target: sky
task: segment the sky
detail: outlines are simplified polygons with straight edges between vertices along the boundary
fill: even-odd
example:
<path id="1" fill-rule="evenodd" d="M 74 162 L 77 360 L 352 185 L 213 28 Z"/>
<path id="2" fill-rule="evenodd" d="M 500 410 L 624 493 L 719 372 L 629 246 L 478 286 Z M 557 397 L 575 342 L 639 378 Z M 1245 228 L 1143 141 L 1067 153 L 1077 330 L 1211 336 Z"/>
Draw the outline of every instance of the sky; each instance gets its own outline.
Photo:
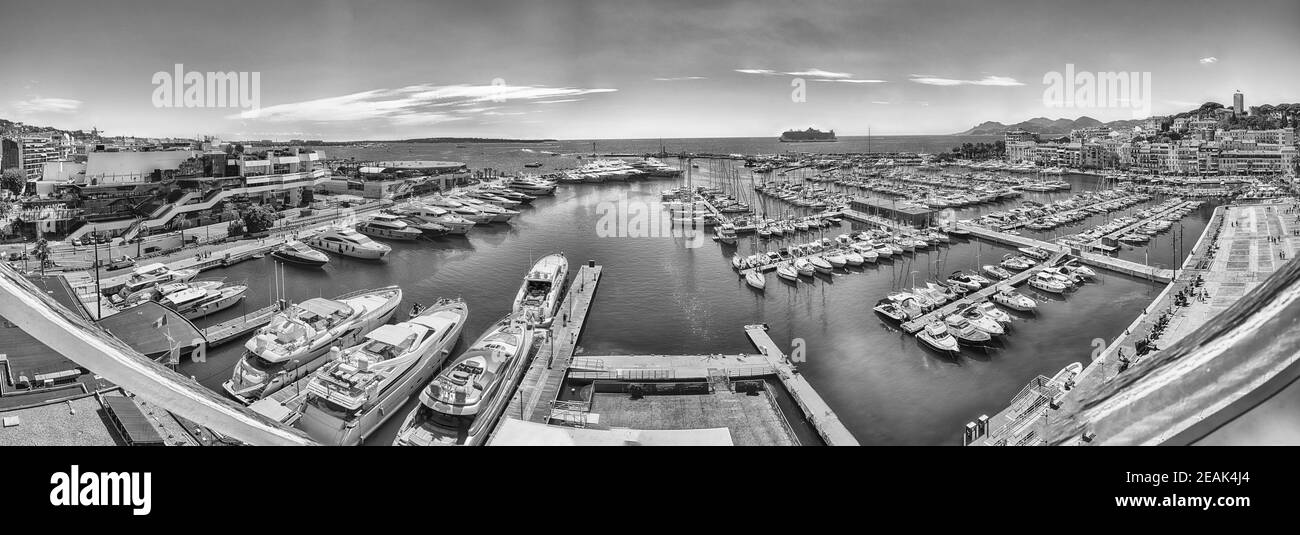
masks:
<path id="1" fill-rule="evenodd" d="M 167 136 L 215 135 L 225 139 L 399 139 L 441 136 L 582 139 L 773 136 L 786 129 L 816 127 L 849 135 L 946 134 L 963 131 L 983 121 L 1017 122 L 1040 116 L 1111 120 L 1182 111 L 1210 100 L 1230 105 L 1233 91 L 1243 91 L 1247 105 L 1300 101 L 1300 1 L 974 1 L 968 0 L 588 1 L 300 1 L 81 1 L 4 2 L 0 18 L 0 118 L 67 129 L 98 128 L 108 135 Z M 1105 102 L 1048 98 L 1053 73 L 1065 73 L 1068 65 L 1089 76 L 1138 73 L 1137 84 Z M 185 105 L 185 88 L 204 90 L 229 72 L 245 74 L 250 99 Z M 178 64 L 199 83 L 168 84 Z M 1085 78 L 1067 88 L 1072 96 L 1089 83 Z"/>

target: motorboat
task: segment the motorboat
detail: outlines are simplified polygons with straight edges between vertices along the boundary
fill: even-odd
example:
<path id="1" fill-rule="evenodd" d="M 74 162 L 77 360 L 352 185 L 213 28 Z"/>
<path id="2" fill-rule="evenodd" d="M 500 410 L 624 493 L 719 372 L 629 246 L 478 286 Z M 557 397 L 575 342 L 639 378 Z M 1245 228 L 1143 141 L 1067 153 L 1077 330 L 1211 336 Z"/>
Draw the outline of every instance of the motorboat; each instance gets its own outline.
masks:
<path id="1" fill-rule="evenodd" d="M 734 270 L 740 270 L 744 268 L 748 267 L 746 260 L 737 253 L 733 253 L 731 260 L 731 264 Z"/>
<path id="2" fill-rule="evenodd" d="M 526 276 L 516 296 L 513 309 L 515 313 L 525 312 L 527 317 L 539 325 L 548 324 L 554 316 L 560 303 L 570 263 L 562 252 L 545 256 L 537 261 Z"/>
<path id="3" fill-rule="evenodd" d="M 1009 326 L 1012 320 L 1011 316 L 991 301 L 984 301 L 973 306 L 977 306 L 985 316 L 994 320 L 1003 325 L 1004 329 Z"/>
<path id="4" fill-rule="evenodd" d="M 915 295 L 905 292 L 896 292 L 888 295 L 886 299 L 895 304 L 899 309 L 904 311 L 911 318 L 916 318 L 924 315 L 924 309 Z"/>
<path id="5" fill-rule="evenodd" d="M 1016 271 L 1023 271 L 1033 267 L 1036 263 L 1023 257 L 1015 256 L 1009 254 L 1004 256 L 1000 266 L 1006 269 Z"/>
<path id="6" fill-rule="evenodd" d="M 436 238 L 447 235 L 450 231 L 448 227 L 439 223 L 428 217 L 412 214 L 399 214 L 398 219 L 406 224 L 410 227 L 420 231 L 425 238 Z"/>
<path id="7" fill-rule="evenodd" d="M 390 246 L 378 243 L 366 236 L 350 228 L 340 228 L 319 233 L 304 239 L 303 242 L 317 249 L 342 255 L 356 258 L 377 260 L 382 258 L 393 250 Z"/>
<path id="8" fill-rule="evenodd" d="M 798 258 L 793 262 L 793 266 L 800 276 L 811 277 L 816 271 L 815 267 L 810 260 L 803 258 Z"/>
<path id="9" fill-rule="evenodd" d="M 910 318 L 909 314 L 896 304 L 887 299 L 881 299 L 873 308 L 874 311 L 896 322 L 903 322 Z"/>
<path id="10" fill-rule="evenodd" d="M 533 177 L 516 177 L 505 184 L 506 187 L 533 196 L 549 196 L 554 194 L 556 188 L 556 184 L 548 181 Z"/>
<path id="11" fill-rule="evenodd" d="M 932 298 L 929 295 L 928 289 L 922 288 L 912 288 L 910 292 L 922 307 L 927 310 L 932 310 L 942 305 L 942 302 Z"/>
<path id="12" fill-rule="evenodd" d="M 1028 283 L 1031 287 L 1051 293 L 1063 293 L 1066 289 L 1066 285 L 1057 280 L 1048 273 L 1041 271 L 1031 276 Z"/>
<path id="13" fill-rule="evenodd" d="M 944 321 L 947 329 L 952 336 L 956 338 L 959 344 L 976 347 L 983 347 L 988 345 L 992 339 L 992 335 L 978 328 L 965 318 L 959 315 L 954 314 L 946 317 Z"/>
<path id="14" fill-rule="evenodd" d="M 815 255 L 808 257 L 808 260 L 812 265 L 816 272 L 824 274 L 830 274 L 833 269 L 833 264 L 820 256 Z"/>
<path id="15" fill-rule="evenodd" d="M 1047 260 L 1051 257 L 1051 253 L 1038 247 L 1019 247 L 1018 250 L 1023 254 L 1028 257 L 1039 261 L 1043 261 Z"/>
<path id="16" fill-rule="evenodd" d="M 446 210 L 453 215 L 472 222 L 476 225 L 487 225 L 493 222 L 495 216 L 484 212 L 476 208 L 446 197 L 437 196 L 427 199 L 426 202 L 431 205 Z"/>
<path id="17" fill-rule="evenodd" d="M 876 249 L 865 243 L 855 243 L 849 247 L 866 262 L 873 263 L 877 262 L 880 256 Z"/>
<path id="18" fill-rule="evenodd" d="M 508 222 L 521 212 L 500 207 L 493 204 L 476 199 L 467 197 L 456 197 L 455 200 L 470 208 L 476 209 L 489 217 L 489 222 L 498 223 Z"/>
<path id="19" fill-rule="evenodd" d="M 274 315 L 268 324 L 258 329 L 245 344 L 245 353 L 233 369 L 232 378 L 221 385 L 228 394 L 245 403 L 267 396 L 311 373 L 326 362 L 326 352 L 331 347 L 349 347 L 358 343 L 364 335 L 387 322 L 393 315 L 404 294 L 398 286 L 352 292 L 333 299 L 315 298 L 288 306 Z"/>
<path id="20" fill-rule="evenodd" d="M 1022 312 L 1029 312 L 1034 311 L 1037 307 L 1037 302 L 1033 299 L 1018 292 L 1009 286 L 1003 286 L 989 298 L 994 302 L 1011 309 Z"/>
<path id="21" fill-rule="evenodd" d="M 391 214 L 377 214 L 370 220 L 359 222 L 356 226 L 357 232 L 375 238 L 404 241 L 415 240 L 423 236 L 423 232 L 418 229 L 413 228 L 396 216 Z"/>
<path id="22" fill-rule="evenodd" d="M 750 270 L 745 273 L 745 280 L 748 285 L 756 289 L 761 290 L 765 289 L 766 280 L 763 274 L 756 270 Z"/>
<path id="23" fill-rule="evenodd" d="M 844 255 L 837 252 L 833 252 L 824 256 L 824 259 L 832 265 L 832 267 L 839 268 L 844 268 L 848 263 Z"/>
<path id="24" fill-rule="evenodd" d="M 224 283 L 220 281 L 191 281 L 187 282 L 175 282 L 155 285 L 151 288 L 137 292 L 128 299 L 124 300 L 116 300 L 114 304 L 123 309 L 132 307 L 146 301 L 159 301 L 163 298 L 175 293 L 194 288 L 206 290 L 220 288 Z"/>
<path id="25" fill-rule="evenodd" d="M 244 285 L 225 285 L 216 288 L 190 287 L 164 296 L 159 299 L 159 303 L 166 307 L 174 310 L 183 317 L 191 320 L 203 317 L 230 308 L 244 297 L 248 287 Z"/>
<path id="26" fill-rule="evenodd" d="M 320 267 L 328 264 L 329 258 L 326 254 L 311 247 L 297 240 L 290 240 L 269 254 L 274 258 L 283 262 L 307 266 Z"/>
<path id="27" fill-rule="evenodd" d="M 734 245 L 738 242 L 738 237 L 736 233 L 735 225 L 730 223 L 724 223 L 715 229 L 715 239 L 720 242 L 730 245 Z"/>
<path id="28" fill-rule="evenodd" d="M 938 322 L 933 322 L 926 325 L 922 330 L 917 333 L 917 338 L 932 349 L 953 356 L 959 354 L 958 340 L 951 335 L 944 323 Z"/>
<path id="29" fill-rule="evenodd" d="M 843 257 L 847 265 L 852 266 L 862 266 L 866 261 L 863 256 L 856 252 L 849 251 L 842 254 Z"/>
<path id="30" fill-rule="evenodd" d="M 962 271 L 954 272 L 954 274 L 961 274 L 971 281 L 980 285 L 980 287 L 986 287 L 992 284 L 992 280 L 980 275 L 975 270 L 969 270 L 967 271 Z"/>
<path id="31" fill-rule="evenodd" d="M 533 342 L 534 330 L 523 315 L 511 314 L 493 325 L 463 353 L 445 366 L 419 396 L 419 405 L 405 419 L 394 441 L 394 445 L 422 446 L 435 445 L 482 445 L 510 400 L 512 393 L 528 367 L 528 358 Z"/>
<path id="32" fill-rule="evenodd" d="M 987 275 L 997 280 L 1002 280 L 1010 278 L 1013 276 L 1011 272 L 997 265 L 982 265 L 981 270 Z"/>
<path id="33" fill-rule="evenodd" d="M 939 296 L 944 303 L 959 299 L 959 297 L 950 287 L 931 282 L 927 282 L 927 290 L 929 290 L 931 294 Z"/>
<path id="34" fill-rule="evenodd" d="M 188 281 L 194 278 L 198 273 L 198 269 L 186 269 L 174 270 L 161 263 L 153 263 L 136 268 L 118 293 L 119 297 L 125 300 L 130 300 L 138 293 L 152 290 L 157 286 L 163 284 Z"/>
<path id="35" fill-rule="evenodd" d="M 984 315 L 982 310 L 978 307 L 973 305 L 969 305 L 961 309 L 957 313 L 976 328 L 989 334 L 996 336 L 1005 334 L 1005 330 L 1002 324 L 995 319 Z"/>
<path id="36" fill-rule="evenodd" d="M 1075 261 L 1072 261 L 1067 263 L 1063 266 L 1073 274 L 1078 276 L 1087 281 L 1095 281 L 1097 278 L 1097 274 L 1094 270 Z"/>
<path id="37" fill-rule="evenodd" d="M 779 277 L 791 281 L 797 281 L 800 275 L 797 269 L 788 263 L 783 263 L 777 267 L 776 272 Z"/>
<path id="38" fill-rule="evenodd" d="M 982 286 L 980 283 L 975 281 L 968 276 L 960 272 L 955 272 L 945 281 L 948 283 L 954 285 L 961 286 L 971 291 L 979 290 Z"/>
<path id="39" fill-rule="evenodd" d="M 451 235 L 466 235 L 477 222 L 454 214 L 445 208 L 421 203 L 411 203 L 397 209 L 399 214 L 419 216 L 425 220 L 447 228 L 447 233 Z"/>
<path id="40" fill-rule="evenodd" d="M 306 398 L 295 426 L 322 444 L 350 446 L 360 444 L 404 405 L 414 391 L 428 382 L 452 352 L 469 314 L 465 301 L 443 299 L 421 311 L 418 315 L 398 324 L 381 326 L 367 334 L 360 344 L 342 351 L 316 372 L 306 387 Z"/>

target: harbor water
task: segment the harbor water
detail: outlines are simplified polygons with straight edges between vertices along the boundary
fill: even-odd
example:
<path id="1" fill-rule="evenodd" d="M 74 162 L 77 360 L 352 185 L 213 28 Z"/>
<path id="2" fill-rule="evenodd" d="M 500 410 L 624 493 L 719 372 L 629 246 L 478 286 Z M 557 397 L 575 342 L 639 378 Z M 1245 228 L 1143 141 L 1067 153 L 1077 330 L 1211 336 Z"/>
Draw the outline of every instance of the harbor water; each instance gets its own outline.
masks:
<path id="1" fill-rule="evenodd" d="M 977 241 L 957 240 L 950 246 L 791 283 L 768 273 L 766 291 L 751 290 L 730 266 L 730 255 L 766 251 L 820 237 L 812 232 L 785 242 L 755 244 L 749 237 L 730 247 L 707 240 L 696 249 L 680 237 L 603 236 L 599 226 L 602 210 L 620 202 L 659 204 L 661 191 L 679 184 L 680 180 L 561 185 L 554 197 L 540 197 L 510 223 L 476 227 L 468 236 L 408 243 L 390 242 L 394 251 L 381 263 L 332 256 L 324 269 L 285 268 L 284 297 L 294 301 L 395 284 L 405 290 L 400 316 L 415 302 L 430 303 L 440 297 L 463 297 L 471 309 L 460 349 L 508 311 L 524 274 L 537 258 L 553 252 L 565 252 L 574 267 L 590 259 L 604 266 L 604 274 L 580 343 L 579 355 L 740 353 L 754 351 L 741 327 L 749 323 L 768 323 L 775 342 L 789 348 L 801 338 L 807 360 L 798 368 L 863 445 L 959 445 L 961 426 L 982 414 L 994 414 L 1036 375 L 1051 375 L 1072 362 L 1086 363 L 1135 318 L 1160 289 L 1152 283 L 1100 270 L 1100 280 L 1062 297 L 1025 288 L 1020 291 L 1041 301 L 1036 315 L 1014 315 L 1014 324 L 1001 346 L 985 352 L 964 349 L 958 359 L 935 354 L 873 312 L 872 306 L 892 290 L 925 285 L 925 280 L 999 261 L 1011 249 Z M 473 145 L 467 149 L 448 144 L 380 149 L 334 149 L 327 156 L 366 159 L 457 159 L 456 153 L 475 155 L 474 168 L 491 167 L 511 172 L 537 157 L 539 147 Z M 247 281 L 250 288 L 245 303 L 196 323 L 203 327 L 267 305 L 276 295 L 271 276 L 273 260 L 268 257 L 205 273 L 201 277 L 223 277 L 229 282 Z M 183 363 L 180 370 L 218 392 L 242 352 L 242 340 L 210 351 L 206 363 Z M 712 185 L 741 194 L 744 182 L 701 164 L 693 179 L 697 185 Z M 1184 220 L 1187 247 L 1194 243 L 1210 212 L 1204 208 Z M 368 443 L 388 444 L 413 400 Z M 847 221 L 823 232 L 827 238 L 865 226 Z M 1093 177 L 1069 177 L 1078 187 L 1064 198 L 1091 184 Z M 571 157 L 555 156 L 545 160 L 548 168 Z M 1150 255 L 1163 247 L 1157 239 Z M 670 165 L 688 165 L 669 158 Z"/>

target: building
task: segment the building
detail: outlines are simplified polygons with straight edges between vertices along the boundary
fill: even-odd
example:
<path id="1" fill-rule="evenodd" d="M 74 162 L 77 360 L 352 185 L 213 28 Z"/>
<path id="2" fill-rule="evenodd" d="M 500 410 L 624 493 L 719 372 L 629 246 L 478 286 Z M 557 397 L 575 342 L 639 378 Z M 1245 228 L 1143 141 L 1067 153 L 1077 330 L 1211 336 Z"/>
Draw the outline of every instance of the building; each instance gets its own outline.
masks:
<path id="1" fill-rule="evenodd" d="M 23 135 L 18 138 L 18 166 L 29 180 L 39 180 L 44 172 L 44 164 L 51 161 L 68 160 L 72 153 L 72 139 L 68 134 L 54 133 Z"/>
<path id="2" fill-rule="evenodd" d="M 1029 132 L 1022 130 L 1012 130 L 1004 132 L 1004 141 L 1007 146 L 1009 146 L 1014 143 L 1027 142 L 1036 142 L 1038 139 L 1038 134 Z"/>
<path id="3" fill-rule="evenodd" d="M 331 194 L 350 194 L 369 199 L 387 199 L 426 194 L 465 184 L 469 177 L 465 164 L 460 162 L 426 161 L 390 161 L 363 165 L 334 176 L 323 184 L 322 191 Z"/>
<path id="4" fill-rule="evenodd" d="M 1243 117 L 1244 101 L 1244 95 L 1239 91 L 1233 94 L 1233 105 L 1232 112 L 1234 117 Z"/>

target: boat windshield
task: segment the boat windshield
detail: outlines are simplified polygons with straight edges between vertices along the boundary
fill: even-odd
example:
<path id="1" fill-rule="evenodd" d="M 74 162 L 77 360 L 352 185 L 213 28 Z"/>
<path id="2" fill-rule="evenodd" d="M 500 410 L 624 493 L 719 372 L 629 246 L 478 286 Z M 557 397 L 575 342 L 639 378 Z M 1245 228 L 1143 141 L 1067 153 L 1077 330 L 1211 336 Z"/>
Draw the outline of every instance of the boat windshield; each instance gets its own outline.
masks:
<path id="1" fill-rule="evenodd" d="M 253 354 L 249 354 L 245 361 L 250 367 L 258 371 L 269 374 L 273 374 L 285 369 L 289 361 L 283 361 L 273 362 L 265 359 L 260 356 Z"/>

